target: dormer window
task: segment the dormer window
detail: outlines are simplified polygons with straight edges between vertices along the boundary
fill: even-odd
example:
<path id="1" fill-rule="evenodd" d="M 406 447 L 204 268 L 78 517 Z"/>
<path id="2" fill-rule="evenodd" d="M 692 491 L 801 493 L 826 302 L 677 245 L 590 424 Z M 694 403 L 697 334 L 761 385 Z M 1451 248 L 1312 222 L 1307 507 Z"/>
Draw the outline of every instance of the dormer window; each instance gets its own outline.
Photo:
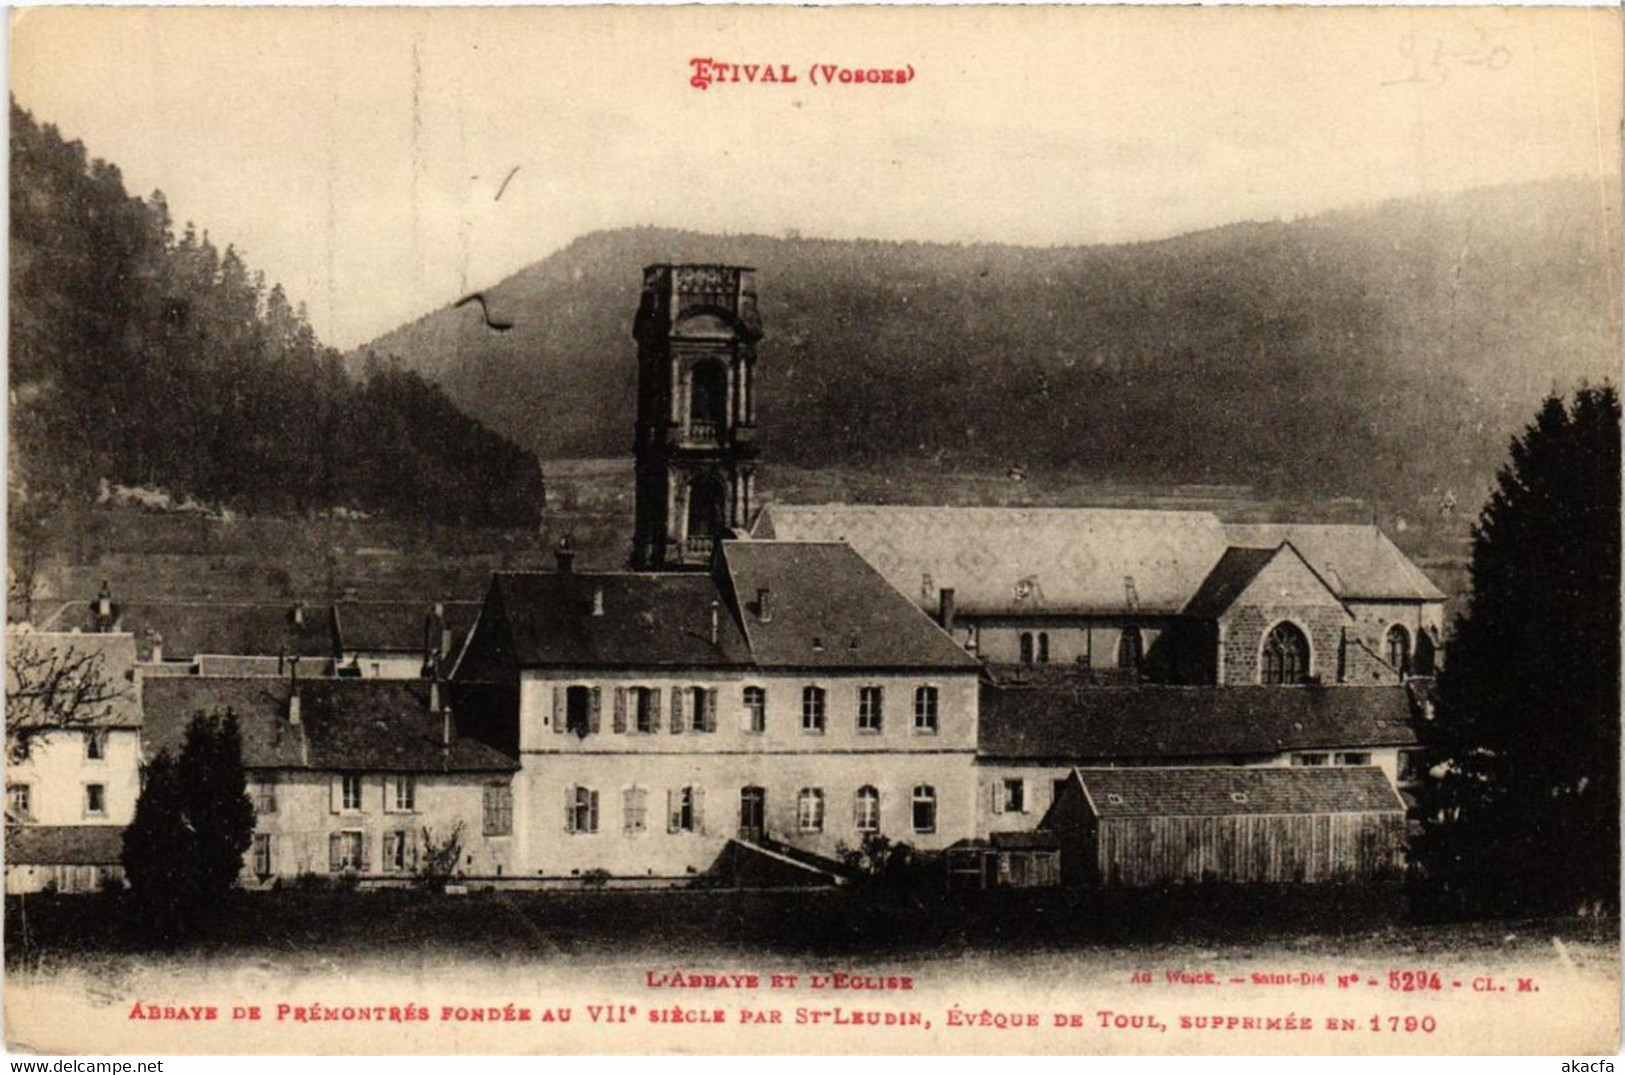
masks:
<path id="1" fill-rule="evenodd" d="M 1393 624 L 1385 635 L 1385 655 L 1387 663 L 1402 676 L 1409 674 L 1411 670 L 1411 645 L 1409 633 L 1403 625 Z"/>

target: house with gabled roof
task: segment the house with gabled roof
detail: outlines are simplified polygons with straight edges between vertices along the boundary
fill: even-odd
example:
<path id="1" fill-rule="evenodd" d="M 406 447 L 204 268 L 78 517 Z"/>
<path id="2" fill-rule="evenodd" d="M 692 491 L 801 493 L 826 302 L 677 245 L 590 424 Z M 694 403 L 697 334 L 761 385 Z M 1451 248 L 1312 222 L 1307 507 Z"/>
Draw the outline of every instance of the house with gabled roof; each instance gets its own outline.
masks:
<path id="1" fill-rule="evenodd" d="M 568 879 L 601 870 L 615 876 L 679 880 L 707 870 L 730 840 L 830 859 L 876 832 L 925 848 L 942 847 L 976 832 L 975 770 L 979 664 L 848 547 L 839 543 L 722 541 L 709 573 L 576 572 L 566 549 L 554 572 L 498 572 L 454 678 L 461 687 L 508 698 L 520 763 L 515 808 L 524 819 L 517 860 L 527 876 Z"/>
<path id="2" fill-rule="evenodd" d="M 428 847 L 443 847 L 455 836 L 461 848 L 456 872 L 463 877 L 495 880 L 514 875 L 515 820 L 512 781 L 519 764 L 512 755 L 466 731 L 452 687 L 433 681 L 184 676 L 152 679 L 144 687 L 146 757 L 179 752 L 193 713 L 230 713 L 237 717 L 256 821 L 253 843 L 244 860 L 243 883 L 257 887 L 306 874 L 405 882 L 415 874 Z"/>

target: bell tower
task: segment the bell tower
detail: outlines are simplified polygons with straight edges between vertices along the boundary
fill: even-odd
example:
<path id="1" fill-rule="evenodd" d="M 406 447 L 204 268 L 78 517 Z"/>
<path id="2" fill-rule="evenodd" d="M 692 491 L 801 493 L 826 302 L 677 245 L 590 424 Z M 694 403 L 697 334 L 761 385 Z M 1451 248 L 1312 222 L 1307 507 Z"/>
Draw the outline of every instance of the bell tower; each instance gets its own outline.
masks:
<path id="1" fill-rule="evenodd" d="M 753 268 L 708 264 L 656 264 L 644 269 L 642 297 L 633 332 L 638 344 L 639 379 L 635 443 L 636 509 L 632 567 L 640 571 L 708 568 L 717 541 L 748 525 L 755 499 L 755 463 L 758 452 L 755 413 L 755 345 L 761 336 Z"/>

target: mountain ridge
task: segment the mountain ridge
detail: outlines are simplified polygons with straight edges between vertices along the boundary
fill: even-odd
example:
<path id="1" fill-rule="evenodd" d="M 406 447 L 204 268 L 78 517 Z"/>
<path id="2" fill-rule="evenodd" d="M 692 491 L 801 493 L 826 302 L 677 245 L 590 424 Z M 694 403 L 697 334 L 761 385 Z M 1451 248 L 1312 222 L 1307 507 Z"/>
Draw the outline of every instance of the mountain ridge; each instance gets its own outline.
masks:
<path id="1" fill-rule="evenodd" d="M 709 234 L 643 226 L 590 233 L 481 292 L 494 320 L 515 324 L 500 334 L 486 328 L 478 309 L 442 307 L 353 351 L 349 361 L 386 354 L 441 384 L 455 402 L 543 457 L 623 455 L 629 446 L 636 377 L 631 325 L 644 264 L 655 261 L 730 260 L 757 267 L 763 315 L 761 419 L 769 456 L 804 465 L 922 457 L 981 466 L 1025 463 L 1167 481 L 1239 481 L 1295 491 L 1364 494 L 1484 485 L 1504 455 L 1506 441 L 1550 388 L 1616 376 L 1619 301 L 1612 289 L 1617 191 L 1572 177 L 1372 204 L 1286 221 L 1245 221 L 1138 243 L 1043 247 Z"/>

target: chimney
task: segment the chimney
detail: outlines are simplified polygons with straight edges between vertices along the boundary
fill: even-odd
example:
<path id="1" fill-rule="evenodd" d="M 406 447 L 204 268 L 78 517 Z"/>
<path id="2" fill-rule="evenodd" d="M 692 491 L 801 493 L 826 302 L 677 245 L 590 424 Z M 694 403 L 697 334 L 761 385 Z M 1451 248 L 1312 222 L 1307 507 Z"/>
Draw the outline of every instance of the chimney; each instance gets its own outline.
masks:
<path id="1" fill-rule="evenodd" d="M 449 657 L 451 646 L 451 632 L 445 617 L 444 603 L 437 602 L 434 607 L 434 614 L 439 626 L 438 653 L 441 657 Z"/>
<path id="2" fill-rule="evenodd" d="M 604 594 L 603 587 L 600 585 L 594 588 L 592 614 L 595 618 L 604 616 Z"/>
<path id="3" fill-rule="evenodd" d="M 939 623 L 943 630 L 951 634 L 955 628 L 956 605 L 955 600 L 955 589 L 951 587 L 944 587 L 939 590 Z"/>
<path id="4" fill-rule="evenodd" d="M 297 628 L 303 628 L 305 625 L 305 606 L 303 601 L 299 601 L 294 604 L 291 615 L 293 625 Z"/>
<path id="5" fill-rule="evenodd" d="M 441 712 L 443 708 L 440 682 L 437 675 L 435 679 L 431 680 L 428 707 L 431 712 Z"/>
<path id="6" fill-rule="evenodd" d="M 771 592 L 769 588 L 764 587 L 757 590 L 757 617 L 760 623 L 772 623 Z"/>
<path id="7" fill-rule="evenodd" d="M 710 642 L 713 647 L 719 644 L 720 618 L 720 608 L 718 600 L 712 599 L 710 607 Z"/>
<path id="8" fill-rule="evenodd" d="M 291 688 L 288 703 L 288 717 L 290 725 L 296 726 L 300 725 L 302 717 L 302 704 L 298 676 L 298 663 L 300 659 L 298 655 L 290 657 L 291 673 Z"/>
<path id="9" fill-rule="evenodd" d="M 108 631 L 112 629 L 113 609 L 109 584 L 106 580 L 103 580 L 94 605 L 98 631 Z"/>
<path id="10" fill-rule="evenodd" d="M 150 661 L 154 663 L 161 663 L 163 659 L 163 636 L 158 631 L 149 629 Z"/>
<path id="11" fill-rule="evenodd" d="M 555 551 L 556 568 L 559 574 L 568 574 L 572 572 L 575 553 L 572 537 L 568 535 L 561 538 Z"/>

